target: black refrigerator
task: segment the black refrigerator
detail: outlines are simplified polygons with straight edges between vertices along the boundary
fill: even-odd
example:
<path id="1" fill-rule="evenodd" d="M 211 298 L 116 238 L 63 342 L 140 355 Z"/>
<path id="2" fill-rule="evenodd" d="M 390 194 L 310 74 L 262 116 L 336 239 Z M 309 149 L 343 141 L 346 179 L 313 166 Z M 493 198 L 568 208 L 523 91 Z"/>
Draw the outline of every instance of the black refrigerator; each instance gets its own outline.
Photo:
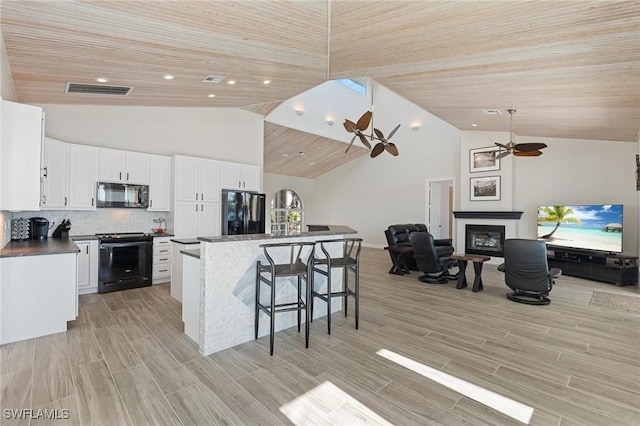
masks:
<path id="1" fill-rule="evenodd" d="M 255 234 L 265 233 L 265 194 L 244 191 L 226 190 L 222 190 L 222 222 L 221 227 L 222 235 Z"/>

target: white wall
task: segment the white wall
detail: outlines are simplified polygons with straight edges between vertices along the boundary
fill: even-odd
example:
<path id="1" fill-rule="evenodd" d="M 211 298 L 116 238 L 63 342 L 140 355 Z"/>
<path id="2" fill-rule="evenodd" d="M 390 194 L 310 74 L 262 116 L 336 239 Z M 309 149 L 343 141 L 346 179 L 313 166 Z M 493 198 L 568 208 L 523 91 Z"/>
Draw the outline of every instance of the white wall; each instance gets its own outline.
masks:
<path id="1" fill-rule="evenodd" d="M 392 140 L 398 146 L 399 156 L 395 158 L 386 152 L 373 159 L 368 156 L 361 157 L 315 179 L 314 198 L 323 201 L 313 204 L 318 207 L 318 223 L 346 225 L 357 230 L 368 246 L 381 247 L 387 246 L 384 231 L 390 224 L 405 223 L 424 223 L 426 206 L 425 193 L 426 178 L 441 178 L 459 175 L 460 139 L 461 131 L 383 88 L 377 91 L 374 117 L 376 126 L 386 134 L 399 123 L 404 123 Z M 413 131 L 405 124 L 408 116 L 423 124 L 419 130 Z"/>
<path id="2" fill-rule="evenodd" d="M 46 135 L 67 142 L 167 155 L 180 154 L 263 166 L 263 143 L 264 123 L 261 115 L 239 109 L 229 108 L 132 107 L 112 106 L 61 105 L 46 104 L 42 106 L 46 115 Z"/>

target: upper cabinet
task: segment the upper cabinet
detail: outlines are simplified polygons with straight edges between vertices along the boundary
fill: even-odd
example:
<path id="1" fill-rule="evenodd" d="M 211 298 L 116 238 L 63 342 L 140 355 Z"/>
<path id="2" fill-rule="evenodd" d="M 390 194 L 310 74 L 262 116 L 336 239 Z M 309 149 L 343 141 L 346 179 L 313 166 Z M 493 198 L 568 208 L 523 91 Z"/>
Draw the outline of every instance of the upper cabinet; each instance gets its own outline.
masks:
<path id="1" fill-rule="evenodd" d="M 98 162 L 98 148 L 89 146 L 71 144 L 46 137 L 44 141 L 43 160 L 41 208 L 47 210 L 94 210 Z"/>
<path id="2" fill-rule="evenodd" d="M 149 154 L 111 149 L 103 148 L 99 148 L 99 181 L 104 182 L 117 182 L 143 184 L 149 184 Z"/>
<path id="3" fill-rule="evenodd" d="M 43 113 L 42 108 L 6 101 L 1 101 L 0 106 L 1 128 L 0 149 L 0 210 L 26 211 L 33 210 L 40 210 L 40 188 L 42 141 L 43 137 Z"/>
<path id="4" fill-rule="evenodd" d="M 220 176 L 221 188 L 226 189 L 237 189 L 251 191 L 261 191 L 261 175 L 259 166 L 236 163 L 224 162 L 220 162 Z"/>
<path id="5" fill-rule="evenodd" d="M 149 204 L 148 211 L 171 211 L 171 157 L 158 155 L 149 155 Z"/>

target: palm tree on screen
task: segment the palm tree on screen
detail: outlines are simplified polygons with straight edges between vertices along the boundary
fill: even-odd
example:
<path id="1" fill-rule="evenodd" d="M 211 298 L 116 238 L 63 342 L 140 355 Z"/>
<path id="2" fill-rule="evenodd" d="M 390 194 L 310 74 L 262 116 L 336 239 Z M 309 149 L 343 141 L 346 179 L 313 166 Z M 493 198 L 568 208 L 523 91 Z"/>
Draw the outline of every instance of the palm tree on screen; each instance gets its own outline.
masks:
<path id="1" fill-rule="evenodd" d="M 539 208 L 538 222 L 547 222 L 551 223 L 555 222 L 555 227 L 551 232 L 540 237 L 544 239 L 550 239 L 562 223 L 573 223 L 580 224 L 580 220 L 578 218 L 571 216 L 574 212 L 573 209 L 562 206 L 549 206 Z M 541 216 L 540 213 L 543 213 L 547 216 Z"/>

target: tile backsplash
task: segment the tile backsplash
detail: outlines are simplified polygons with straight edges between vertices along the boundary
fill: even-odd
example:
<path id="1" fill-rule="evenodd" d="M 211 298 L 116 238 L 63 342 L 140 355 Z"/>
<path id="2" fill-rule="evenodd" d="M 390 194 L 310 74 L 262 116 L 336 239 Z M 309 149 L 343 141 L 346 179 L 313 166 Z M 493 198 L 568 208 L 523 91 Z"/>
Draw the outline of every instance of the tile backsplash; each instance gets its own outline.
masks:
<path id="1" fill-rule="evenodd" d="M 71 221 L 70 235 L 92 235 L 98 233 L 121 232 L 150 232 L 159 226 L 152 220 L 161 217 L 167 218 L 168 212 L 150 212 L 140 209 L 110 208 L 104 208 L 91 211 L 50 211 L 28 212 L 17 212 L 12 213 L 12 218 L 20 218 L 43 217 L 49 220 L 51 227 L 49 233 L 50 236 L 55 229 L 62 220 L 67 219 Z"/>

